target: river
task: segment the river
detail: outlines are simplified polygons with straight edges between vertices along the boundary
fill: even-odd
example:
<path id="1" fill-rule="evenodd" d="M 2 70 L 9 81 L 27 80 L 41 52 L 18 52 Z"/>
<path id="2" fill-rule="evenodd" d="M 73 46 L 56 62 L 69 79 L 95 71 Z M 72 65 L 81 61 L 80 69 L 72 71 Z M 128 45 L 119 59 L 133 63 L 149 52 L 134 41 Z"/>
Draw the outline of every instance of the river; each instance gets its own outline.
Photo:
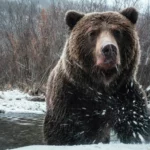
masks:
<path id="1" fill-rule="evenodd" d="M 6 114 L 0 114 L 0 150 L 4 150 L 8 149 L 15 148 L 23 146 L 34 145 L 38 144 L 42 145 L 44 143 L 43 140 L 42 126 L 43 126 L 44 115 L 34 114 L 30 114 L 8 113 Z"/>
<path id="2" fill-rule="evenodd" d="M 7 114 L 0 113 L 0 150 L 4 150 L 9 149 L 16 148 L 24 146 L 35 145 L 43 145 L 44 143 L 43 137 L 43 133 L 42 131 L 43 127 L 44 115 L 42 114 L 33 114 L 25 113 L 27 114 L 11 113 L 5 113 Z M 116 142 L 117 141 L 116 134 L 115 136 L 113 132 L 111 135 L 111 140 L 112 142 Z"/>

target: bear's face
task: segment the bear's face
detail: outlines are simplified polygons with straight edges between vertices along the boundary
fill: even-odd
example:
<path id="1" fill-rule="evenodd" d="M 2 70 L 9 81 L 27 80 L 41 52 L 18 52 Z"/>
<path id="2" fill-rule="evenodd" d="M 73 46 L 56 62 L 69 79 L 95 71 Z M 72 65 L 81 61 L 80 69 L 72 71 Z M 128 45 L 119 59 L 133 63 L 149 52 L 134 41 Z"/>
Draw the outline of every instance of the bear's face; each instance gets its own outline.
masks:
<path id="1" fill-rule="evenodd" d="M 89 74 L 98 81 L 102 81 L 106 84 L 108 84 L 116 78 L 125 69 L 130 70 L 130 66 L 132 66 L 132 69 L 136 68 L 137 62 L 139 58 L 139 49 L 138 40 L 135 29 L 135 25 L 138 17 L 137 11 L 133 8 L 128 8 L 120 12 L 112 12 L 96 13 L 98 12 L 92 13 L 84 14 L 73 11 L 67 12 L 66 17 L 66 22 L 69 27 L 71 32 L 70 36 L 68 40 L 68 47 L 67 52 L 70 58 L 80 66 L 83 70 Z"/>

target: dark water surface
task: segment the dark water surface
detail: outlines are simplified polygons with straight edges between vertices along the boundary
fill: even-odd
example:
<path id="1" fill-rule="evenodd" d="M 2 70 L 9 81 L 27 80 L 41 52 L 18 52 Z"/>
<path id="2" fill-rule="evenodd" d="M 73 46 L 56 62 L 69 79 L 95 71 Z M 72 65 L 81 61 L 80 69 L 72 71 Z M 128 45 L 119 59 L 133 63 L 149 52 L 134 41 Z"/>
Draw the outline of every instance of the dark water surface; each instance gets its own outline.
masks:
<path id="1" fill-rule="evenodd" d="M 44 143 L 43 139 L 43 135 L 42 128 L 43 130 L 44 113 L 43 115 L 39 114 L 25 114 L 13 113 L 1 114 L 0 112 L 0 150 L 4 150 L 9 149 L 16 148 L 24 146 L 35 145 L 43 145 Z M 117 141 L 116 134 L 115 136 L 112 132 L 111 136 L 111 140 L 112 142 L 116 142 Z"/>
<path id="2" fill-rule="evenodd" d="M 43 140 L 43 135 L 42 131 L 43 125 L 44 115 L 38 114 L 16 114 L 9 113 L 7 114 L 0 114 L 0 150 L 4 150 L 12 148 L 16 148 L 18 147 L 38 144 L 42 145 L 44 143 Z"/>

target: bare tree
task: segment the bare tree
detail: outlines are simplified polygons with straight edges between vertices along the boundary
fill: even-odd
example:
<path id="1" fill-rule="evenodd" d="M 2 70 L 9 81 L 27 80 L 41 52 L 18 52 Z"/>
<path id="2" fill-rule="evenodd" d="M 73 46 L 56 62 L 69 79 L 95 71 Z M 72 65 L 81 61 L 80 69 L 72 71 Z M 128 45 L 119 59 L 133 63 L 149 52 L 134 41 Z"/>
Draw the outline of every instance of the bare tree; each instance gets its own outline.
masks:
<path id="1" fill-rule="evenodd" d="M 0 7 L 0 73 L 0 82 L 1 88 L 8 84 L 13 86 L 17 86 L 23 88 L 27 87 L 32 88 L 34 87 L 39 88 L 46 83 L 49 72 L 53 67 L 59 58 L 60 57 L 67 34 L 67 27 L 64 22 L 64 18 L 66 10 L 72 9 L 84 12 L 89 12 L 98 11 L 100 12 L 108 10 L 120 10 L 127 7 L 133 6 L 140 9 L 140 0 L 113 0 L 111 5 L 108 5 L 108 1 L 104 0 L 86 0 L 76 1 L 64 0 L 50 1 L 50 5 L 45 9 L 40 8 L 38 3 L 34 1 L 30 0 L 24 1 L 25 0 L 17 1 L 8 1 L 2 0 Z M 144 11 L 140 14 L 139 21 L 137 27 L 139 33 L 142 52 L 142 57 L 139 71 L 138 76 L 138 80 L 143 84 L 145 88 L 150 84 L 150 43 L 150 37 L 149 33 L 150 27 L 150 5 L 147 5 Z"/>

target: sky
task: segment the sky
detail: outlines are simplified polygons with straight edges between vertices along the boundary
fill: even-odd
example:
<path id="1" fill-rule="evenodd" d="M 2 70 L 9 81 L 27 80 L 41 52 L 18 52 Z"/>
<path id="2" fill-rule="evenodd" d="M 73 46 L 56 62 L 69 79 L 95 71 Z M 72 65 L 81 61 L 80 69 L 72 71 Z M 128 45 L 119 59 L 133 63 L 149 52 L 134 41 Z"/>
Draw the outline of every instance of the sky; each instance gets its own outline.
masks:
<path id="1" fill-rule="evenodd" d="M 136 7 L 140 13 L 141 12 L 144 11 L 146 7 L 148 4 L 149 3 L 150 5 L 150 0 L 136 0 L 140 2 L 137 3 L 139 4 L 138 7 Z M 104 0 L 102 0 L 107 2 L 107 4 L 112 5 L 114 4 L 114 1 L 117 1 L 122 2 L 122 0 Z M 86 1 L 92 1 L 96 2 L 97 1 L 97 2 L 100 0 L 88 0 Z M 135 0 L 126 0 L 130 2 L 129 3 L 132 1 L 137 1 Z M 79 0 L 72 0 L 73 1 L 81 1 Z M 122 6 L 122 8 L 127 8 L 124 6 Z M 82 0 L 85 2 L 86 0 Z M 69 1 L 71 1 L 69 0 L 67 0 Z M 132 5 L 131 4 L 131 6 L 132 6 Z"/>
<path id="2" fill-rule="evenodd" d="M 142 2 L 141 3 L 145 5 L 148 4 L 148 1 L 150 2 L 150 0 L 140 0 L 138 0 Z M 112 2 L 115 0 L 107 0 L 107 3 L 108 1 L 111 5 L 112 3 Z M 121 1 L 123 0 L 119 0 Z"/>
<path id="3" fill-rule="evenodd" d="M 144 11 L 146 7 L 148 4 L 149 3 L 150 5 L 150 0 L 137 0 L 140 1 L 140 6 L 139 4 L 137 8 L 138 10 L 140 12 Z M 50 1 L 53 1 L 51 0 L 30 0 L 33 1 L 37 1 L 42 5 L 40 6 L 47 8 L 45 7 L 49 6 Z M 122 2 L 122 0 L 102 0 L 105 1 L 110 5 L 113 5 L 114 1 L 117 1 Z M 92 1 L 96 2 L 97 1 L 97 2 L 101 0 L 82 0 L 85 2 L 88 1 Z M 82 1 L 80 0 L 67 0 L 70 1 Z M 130 2 L 131 1 L 137 1 L 135 0 L 126 0 Z M 122 6 L 122 10 L 124 8 L 126 8 L 126 6 Z M 55 1 L 57 0 L 52 0 Z"/>
<path id="4" fill-rule="evenodd" d="M 138 4 L 140 4 L 140 5 L 138 5 L 138 9 L 139 9 L 139 11 L 144 11 L 144 9 L 146 8 L 147 5 L 148 5 L 148 3 L 150 4 L 150 0 L 139 0 Z M 115 0 L 107 0 L 107 2 L 108 4 L 113 5 L 113 3 Z M 118 0 L 118 1 L 122 1 L 122 0 Z M 133 0 L 133 1 L 136 1 L 136 0 Z M 132 1 L 132 0 L 131 0 Z"/>

